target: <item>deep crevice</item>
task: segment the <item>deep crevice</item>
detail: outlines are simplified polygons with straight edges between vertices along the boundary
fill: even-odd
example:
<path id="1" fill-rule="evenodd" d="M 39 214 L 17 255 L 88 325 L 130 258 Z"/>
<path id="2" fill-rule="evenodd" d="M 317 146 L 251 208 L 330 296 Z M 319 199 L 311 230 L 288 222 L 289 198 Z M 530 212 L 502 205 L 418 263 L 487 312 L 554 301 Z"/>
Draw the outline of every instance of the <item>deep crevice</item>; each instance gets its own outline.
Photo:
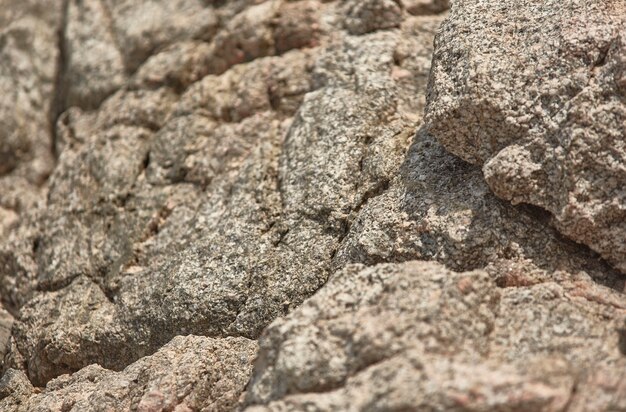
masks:
<path id="1" fill-rule="evenodd" d="M 625 322 L 623 327 L 618 329 L 617 328 L 618 338 L 618 348 L 621 354 L 625 356 L 626 356 L 626 322 Z"/>
<path id="2" fill-rule="evenodd" d="M 65 78 L 67 51 L 65 45 L 65 39 L 68 16 L 69 0 L 63 0 L 62 6 L 61 21 L 57 33 L 57 43 L 58 53 L 54 85 L 53 95 L 48 114 L 51 140 L 51 150 L 55 159 L 58 159 L 59 154 L 57 150 L 57 143 L 58 138 L 57 133 L 56 126 L 59 116 L 65 111 L 66 97 L 66 91 L 64 86 Z"/>

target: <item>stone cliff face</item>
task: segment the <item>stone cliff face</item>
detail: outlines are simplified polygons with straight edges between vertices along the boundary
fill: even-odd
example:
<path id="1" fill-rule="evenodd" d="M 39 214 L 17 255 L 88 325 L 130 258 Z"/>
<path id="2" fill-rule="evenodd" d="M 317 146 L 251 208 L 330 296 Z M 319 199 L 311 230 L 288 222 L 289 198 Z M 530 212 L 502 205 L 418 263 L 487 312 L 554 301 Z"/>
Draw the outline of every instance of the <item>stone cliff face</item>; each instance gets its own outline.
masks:
<path id="1" fill-rule="evenodd" d="M 626 10 L 620 1 L 454 1 L 424 0 L 220 0 L 68 0 L 55 2 L 0 0 L 0 360 L 0 411 L 45 411 L 412 410 L 593 411 L 626 410 L 626 227 L 626 48 Z"/>

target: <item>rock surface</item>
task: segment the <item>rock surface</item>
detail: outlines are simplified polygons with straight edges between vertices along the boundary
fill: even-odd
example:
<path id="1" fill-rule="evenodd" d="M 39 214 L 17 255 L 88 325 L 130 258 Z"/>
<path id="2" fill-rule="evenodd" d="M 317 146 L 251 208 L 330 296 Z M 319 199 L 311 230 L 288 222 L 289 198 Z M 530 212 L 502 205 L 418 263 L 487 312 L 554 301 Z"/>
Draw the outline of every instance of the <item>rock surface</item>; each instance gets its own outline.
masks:
<path id="1" fill-rule="evenodd" d="M 37 21 L 23 30 L 3 32 L 0 54 L 11 57 L 0 65 L 0 85 L 9 92 L 0 105 L 22 107 L 26 123 L 0 107 L 0 120 L 13 137 L 0 139 L 13 166 L 0 172 L 0 303 L 0 355 L 5 352 L 0 385 L 0 410 L 257 410 L 364 410 L 433 409 L 486 410 L 620 410 L 626 401 L 623 374 L 626 349 L 625 277 L 589 249 L 563 237 L 544 210 L 528 205 L 511 206 L 479 167 L 459 159 L 433 116 L 436 99 L 432 92 L 443 74 L 442 41 L 437 42 L 427 125 L 423 121 L 435 34 L 444 19 L 448 1 L 196 0 L 68 0 L 48 9 L 45 1 L 1 1 L 0 22 Z M 438 37 L 458 43 L 454 11 Z M 36 43 L 23 51 L 22 34 Z M 23 71 L 4 69 L 24 60 Z M 486 26 L 470 24 L 478 38 Z M 261 349 L 252 373 L 258 338 Z M 596 118 L 597 127 L 613 127 Z"/>
<path id="2" fill-rule="evenodd" d="M 7 312 L 0 303 L 0 368 L 2 367 L 3 363 L 4 356 L 8 345 L 11 334 L 11 330 L 14 320 L 11 314 Z"/>
<path id="3" fill-rule="evenodd" d="M 234 409 L 238 405 L 240 395 L 248 381 L 257 347 L 256 342 L 241 338 L 216 339 L 194 336 L 180 337 L 174 339 L 154 354 L 130 365 L 120 372 L 114 372 L 95 365 L 90 365 L 71 375 L 63 375 L 51 381 L 43 392 L 35 391 L 22 372 L 10 369 L 0 381 L 0 409 L 4 411 L 123 411 L 127 410 L 148 411 L 200 411 L 222 411 Z M 31 396 L 25 396 L 29 391 Z"/>
<path id="4" fill-rule="evenodd" d="M 42 186 L 54 167 L 54 155 L 52 134 L 55 111 L 55 94 L 58 69 L 59 52 L 57 31 L 61 24 L 61 2 L 55 2 L 48 6 L 43 2 L 31 0 L 1 0 L 0 5 L 0 117 L 0 236 L 5 237 L 20 221 L 20 217 L 36 204 Z"/>
<path id="5" fill-rule="evenodd" d="M 626 6 L 623 1 L 483 1 L 471 0 L 456 3 L 437 37 L 426 118 L 429 130 L 449 151 L 470 162 L 480 165 L 491 189 L 499 196 L 516 204 L 527 203 L 541 207 L 552 213 L 557 227 L 567 236 L 596 250 L 622 271 L 626 272 L 626 91 Z"/>
<path id="6" fill-rule="evenodd" d="M 223 57 L 226 64 L 241 63 L 224 70 L 216 70 L 180 90 L 194 76 L 178 72 L 159 80 L 143 71 L 169 70 L 170 57 L 146 61 L 132 82 L 106 99 L 97 111 L 71 107 L 59 119 L 57 131 L 58 160 L 41 213 L 18 228 L 3 249 L 5 300 L 21 311 L 14 333 L 12 367 L 25 369 L 35 385 L 42 385 L 61 373 L 69 373 L 95 362 L 117 371 L 139 358 L 150 354 L 177 335 L 244 336 L 254 339 L 270 321 L 302 302 L 327 280 L 337 251 L 357 211 L 371 197 L 383 190 L 401 163 L 403 149 L 414 130 L 419 104 L 410 94 L 426 84 L 431 45 L 437 19 L 408 18 L 402 27 L 354 36 L 336 29 L 350 9 L 341 4 L 296 3 L 303 7 L 295 10 L 293 4 L 273 1 L 246 8 L 215 34 L 212 44 L 220 52 L 233 51 L 228 42 L 239 44 L 244 54 Z M 320 42 L 278 45 L 277 32 L 310 40 L 307 34 L 314 29 Z M 258 28 L 242 43 L 238 20 Z M 357 14 L 352 20 L 365 24 L 366 16 Z M 198 52 L 191 46 L 175 52 Z M 402 62 L 397 62 L 396 50 L 402 51 Z M 174 53 L 167 46 L 161 54 Z"/>
<path id="7" fill-rule="evenodd" d="M 577 294 L 578 286 L 549 282 L 541 285 L 499 288 L 488 273 L 481 270 L 459 273 L 450 272 L 439 264 L 428 262 L 410 262 L 370 267 L 350 266 L 334 275 L 322 290 L 289 315 L 272 323 L 260 339 L 260 351 L 246 399 L 250 411 L 409 410 L 533 410 L 537 411 L 586 410 L 623 410 L 626 406 L 626 386 L 623 381 L 626 359 L 618 347 L 626 306 L 618 293 L 607 294 L 614 302 L 596 302 Z M 598 398 L 587 396 L 595 391 L 602 392 Z"/>

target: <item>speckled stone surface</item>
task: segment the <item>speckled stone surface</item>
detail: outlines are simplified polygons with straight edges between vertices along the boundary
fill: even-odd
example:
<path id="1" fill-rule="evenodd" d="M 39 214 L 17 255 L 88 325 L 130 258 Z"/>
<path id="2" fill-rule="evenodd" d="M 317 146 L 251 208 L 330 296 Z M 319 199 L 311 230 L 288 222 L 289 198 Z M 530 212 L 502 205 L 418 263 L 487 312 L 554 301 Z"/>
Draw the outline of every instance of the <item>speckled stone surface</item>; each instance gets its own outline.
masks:
<path id="1" fill-rule="evenodd" d="M 426 116 L 429 131 L 451 152 L 467 161 L 480 165 L 491 189 L 499 196 L 516 204 L 527 203 L 546 209 L 553 215 L 555 225 L 567 236 L 594 249 L 626 273 L 626 6 L 623 1 L 468 1 L 456 2 L 437 36 Z"/>
<path id="2" fill-rule="evenodd" d="M 447 49 L 481 40 L 503 43 L 489 34 L 499 19 L 527 18 L 526 2 L 487 8 L 478 20 L 468 22 L 458 11 L 476 2 L 456 2 L 450 17 L 446 0 L 232 0 L 70 0 L 57 2 L 0 0 L 0 161 L 0 385 L 0 411 L 109 411 L 349 410 L 368 411 L 414 410 L 595 411 L 624 409 L 625 279 L 613 257 L 568 239 L 554 211 L 537 201 L 513 206 L 506 194 L 519 186 L 496 183 L 497 169 L 468 157 L 474 146 L 464 141 L 466 129 L 433 92 L 464 66 L 448 66 Z M 571 23 L 568 30 L 580 50 L 593 54 L 595 43 L 582 40 L 609 38 L 617 18 L 591 5 L 578 15 L 606 17 L 599 29 L 583 33 Z M 463 70 L 445 93 L 470 96 L 484 86 L 489 101 L 510 104 L 502 91 L 491 93 L 490 84 Z M 585 96 L 602 97 L 597 114 L 620 95 L 620 83 L 605 83 L 568 101 L 568 109 Z M 580 3 L 544 2 L 545 20 L 566 21 Z M 607 116 L 594 114 L 589 127 L 577 122 L 574 129 L 596 135 L 615 128 Z M 609 48 L 595 81 L 617 72 L 620 54 Z M 552 56 L 549 24 L 536 33 L 541 55 Z M 570 74 L 555 78 L 556 103 L 570 99 L 560 82 Z M 598 207 L 621 199 L 609 186 Z M 596 158 L 598 176 L 616 165 Z M 482 45 L 468 59 L 486 60 Z M 508 67 L 509 54 L 488 67 Z M 593 227 L 588 236 L 599 239 L 603 227 Z M 550 175 L 551 165 L 536 163 Z"/>

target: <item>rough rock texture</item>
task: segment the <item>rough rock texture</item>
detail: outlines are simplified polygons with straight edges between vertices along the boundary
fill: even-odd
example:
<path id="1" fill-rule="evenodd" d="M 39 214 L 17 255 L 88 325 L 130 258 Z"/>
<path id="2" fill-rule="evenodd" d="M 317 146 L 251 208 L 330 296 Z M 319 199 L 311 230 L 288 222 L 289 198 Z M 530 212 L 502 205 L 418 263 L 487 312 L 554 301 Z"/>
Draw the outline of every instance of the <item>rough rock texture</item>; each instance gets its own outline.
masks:
<path id="1" fill-rule="evenodd" d="M 42 185 L 54 167 L 53 143 L 51 132 L 53 128 L 54 96 L 59 56 L 57 31 L 61 23 L 61 2 L 53 2 L 49 5 L 33 0 L 1 0 L 0 5 L 0 100 L 0 236 L 5 237 L 11 229 L 18 225 L 21 216 L 35 205 Z"/>
<path id="2" fill-rule="evenodd" d="M 494 196 L 482 178 L 480 170 L 447 153 L 435 140 L 421 129 L 416 136 L 397 175 L 384 193 L 372 199 L 362 208 L 336 255 L 334 267 L 338 268 L 348 263 L 363 263 L 370 265 L 382 262 L 401 262 L 414 259 L 438 261 L 457 271 L 485 268 L 504 286 L 540 283 L 549 280 L 559 281 L 569 278 L 594 279 L 598 282 L 621 292 L 625 290 L 624 278 L 590 251 L 563 238 L 553 229 L 542 211 L 527 207 L 512 207 Z"/>
<path id="3" fill-rule="evenodd" d="M 14 320 L 11 314 L 6 311 L 0 303 L 0 369 L 3 364 L 4 355 L 10 338 L 11 330 L 12 325 Z"/>
<path id="4" fill-rule="evenodd" d="M 527 203 L 539 206 L 552 213 L 556 225 L 565 235 L 594 249 L 626 273 L 626 84 L 626 6 L 623 1 L 484 1 L 470 0 L 456 2 L 447 21 L 442 27 L 437 37 L 426 118 L 429 130 L 449 151 L 470 162 L 480 165 L 491 189 L 499 196 L 516 204 Z"/>
<path id="5" fill-rule="evenodd" d="M 7 89 L 18 94 L 28 87 L 46 92 L 39 101 L 45 111 L 25 106 L 33 128 L 46 140 L 47 172 L 32 181 L 34 152 L 12 161 L 17 165 L 0 176 L 0 303 L 15 318 L 8 341 L 0 335 L 0 352 L 5 351 L 0 397 L 0 410 L 228 410 L 245 406 L 252 408 L 390 410 L 417 408 L 481 410 L 599 410 L 624 407 L 625 278 L 593 251 L 560 235 L 543 209 L 527 205 L 515 206 L 494 196 L 480 169 L 449 153 L 422 123 L 436 32 L 445 15 L 448 1 L 194 0 L 68 0 L 46 14 L 46 2 L 19 2 L 10 14 L 0 7 L 0 22 L 34 18 L 54 32 L 40 41 L 51 58 L 52 82 L 32 81 L 33 66 L 8 75 Z M 259 336 L 262 350 L 248 392 L 244 393 Z M 22 43 L 6 42 L 0 52 L 12 56 Z M 328 390 L 329 399 L 312 393 Z"/>
<path id="6" fill-rule="evenodd" d="M 550 282 L 540 285 L 500 289 L 486 271 L 454 273 L 435 263 L 410 262 L 402 264 L 388 264 L 365 268 L 355 265 L 335 274 L 322 290 L 289 315 L 271 323 L 260 340 L 260 351 L 246 399 L 250 411 L 279 411 L 454 410 L 559 411 L 624 410 L 626 406 L 626 386 L 623 379 L 626 368 L 626 357 L 619 351 L 626 306 L 618 293 L 606 293 L 607 302 L 597 302 L 578 295 L 573 285 Z"/>
<path id="7" fill-rule="evenodd" d="M 6 301 L 21 312 L 14 331 L 11 366 L 26 369 L 34 384 L 41 385 L 61 373 L 73 372 L 94 362 L 118 370 L 181 334 L 257 336 L 268 322 L 302 302 L 326 281 L 335 255 L 357 210 L 371 197 L 382 191 L 401 163 L 402 153 L 414 130 L 417 104 L 411 93 L 426 84 L 431 43 L 437 21 L 408 18 L 401 28 L 356 36 L 334 31 L 351 9 L 342 4 L 286 3 L 273 1 L 250 7 L 228 21 L 211 43 L 227 64 L 254 59 L 224 71 L 220 68 L 183 88 L 195 76 L 178 70 L 160 80 L 143 72 L 170 69 L 169 53 L 198 52 L 198 48 L 166 48 L 139 68 L 131 87 L 120 89 L 91 112 L 79 107 L 70 108 L 59 119 L 57 131 L 58 165 L 50 179 L 46 204 L 34 218 L 19 228 L 4 249 Z M 352 21 L 364 31 L 378 29 L 357 12 Z M 291 47 L 312 46 L 310 31 L 318 32 L 323 46 L 287 51 Z M 257 27 L 245 38 L 239 26 Z M 284 45 L 280 33 L 292 42 Z"/>
<path id="8" fill-rule="evenodd" d="M 450 5 L 450 0 L 401 0 L 400 2 L 406 9 L 410 14 L 417 15 L 424 15 L 440 13 L 448 9 Z"/>
<path id="9" fill-rule="evenodd" d="M 88 366 L 73 375 L 63 375 L 51 381 L 43 392 L 35 391 L 22 372 L 10 369 L 0 381 L 0 409 L 4 411 L 131 411 L 224 411 L 234 409 L 238 403 L 240 395 L 248 381 L 257 347 L 256 342 L 241 338 L 216 339 L 194 336 L 180 337 L 174 339 L 154 354 L 130 365 L 120 372 L 114 372 L 95 365 Z M 33 395 L 25 396 L 29 392 Z"/>
<path id="10" fill-rule="evenodd" d="M 121 53 L 115 45 L 108 9 L 101 0 L 70 0 L 67 5 L 65 30 L 63 40 L 64 62 L 66 66 L 62 80 L 61 89 L 64 95 L 63 107 L 77 106 L 85 108 L 97 108 L 102 100 L 122 86 L 126 82 L 125 68 Z"/>

